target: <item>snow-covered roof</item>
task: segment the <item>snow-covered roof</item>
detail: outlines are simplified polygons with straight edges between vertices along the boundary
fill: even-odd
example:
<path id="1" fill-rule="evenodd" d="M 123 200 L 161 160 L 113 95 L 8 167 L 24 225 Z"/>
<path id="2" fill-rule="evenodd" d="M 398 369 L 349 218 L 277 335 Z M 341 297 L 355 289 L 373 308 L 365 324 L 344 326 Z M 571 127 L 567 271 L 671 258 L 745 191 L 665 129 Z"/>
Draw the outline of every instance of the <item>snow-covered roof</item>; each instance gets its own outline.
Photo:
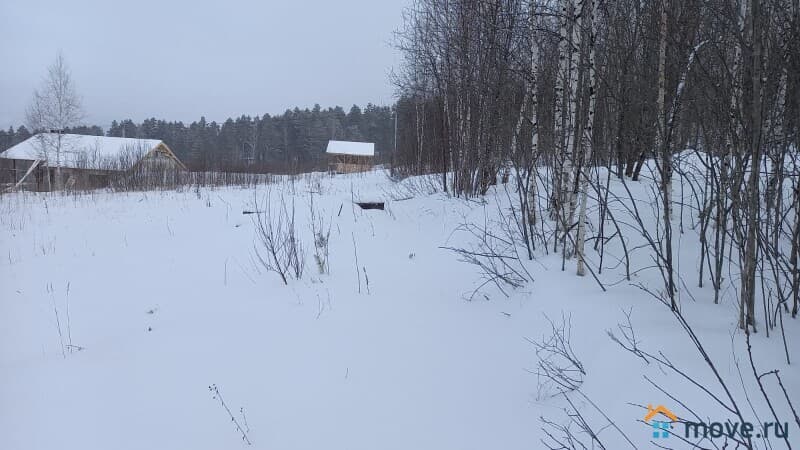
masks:
<path id="1" fill-rule="evenodd" d="M 40 133 L 0 153 L 0 158 L 28 160 L 47 160 L 50 167 L 55 167 L 118 170 L 125 170 L 131 167 L 145 155 L 163 142 L 161 140 L 63 134 L 61 136 L 60 152 L 57 151 L 58 145 L 58 134 L 52 133 Z"/>
<path id="2" fill-rule="evenodd" d="M 332 140 L 328 142 L 326 153 L 331 154 L 351 155 L 358 156 L 374 156 L 374 143 L 343 141 L 338 141 Z"/>

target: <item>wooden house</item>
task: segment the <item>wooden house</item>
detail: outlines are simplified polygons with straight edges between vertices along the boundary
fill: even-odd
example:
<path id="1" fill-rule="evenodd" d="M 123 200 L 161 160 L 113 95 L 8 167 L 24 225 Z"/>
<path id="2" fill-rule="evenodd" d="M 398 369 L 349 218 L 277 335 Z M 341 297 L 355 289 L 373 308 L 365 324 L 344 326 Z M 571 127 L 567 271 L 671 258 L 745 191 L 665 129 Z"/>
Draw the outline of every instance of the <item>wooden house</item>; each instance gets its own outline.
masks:
<path id="1" fill-rule="evenodd" d="M 65 188 L 85 189 L 106 187 L 117 180 L 134 180 L 154 184 L 168 180 L 170 173 L 187 169 L 162 140 L 47 133 L 40 133 L 0 153 L 0 190 L 19 189 L 43 191 Z M 61 180 L 56 179 L 60 167 Z"/>
<path id="2" fill-rule="evenodd" d="M 369 171 L 372 168 L 374 159 L 374 143 L 330 140 L 328 144 L 326 152 L 328 159 L 329 171 L 336 173 L 349 173 Z"/>

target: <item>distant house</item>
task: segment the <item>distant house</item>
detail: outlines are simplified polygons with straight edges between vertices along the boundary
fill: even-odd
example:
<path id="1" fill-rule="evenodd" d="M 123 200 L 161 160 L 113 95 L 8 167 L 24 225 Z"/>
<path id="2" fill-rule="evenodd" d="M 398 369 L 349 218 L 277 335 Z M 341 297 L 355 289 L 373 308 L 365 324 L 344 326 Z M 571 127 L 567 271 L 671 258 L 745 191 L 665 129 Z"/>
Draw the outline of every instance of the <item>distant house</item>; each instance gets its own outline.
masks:
<path id="1" fill-rule="evenodd" d="M 30 190 L 43 191 L 56 188 L 56 178 L 57 168 L 61 168 L 61 182 L 65 188 L 93 188 L 109 186 L 114 178 L 135 177 L 164 178 L 164 174 L 178 170 L 185 170 L 185 166 L 162 140 L 77 135 L 71 134 L 40 133 L 0 153 L 0 183 L 5 188 L 21 188 Z"/>
<path id="2" fill-rule="evenodd" d="M 338 173 L 346 173 L 361 172 L 369 170 L 373 166 L 374 154 L 374 143 L 343 141 L 338 141 L 332 140 L 328 142 L 326 153 L 328 157 L 329 170 Z"/>

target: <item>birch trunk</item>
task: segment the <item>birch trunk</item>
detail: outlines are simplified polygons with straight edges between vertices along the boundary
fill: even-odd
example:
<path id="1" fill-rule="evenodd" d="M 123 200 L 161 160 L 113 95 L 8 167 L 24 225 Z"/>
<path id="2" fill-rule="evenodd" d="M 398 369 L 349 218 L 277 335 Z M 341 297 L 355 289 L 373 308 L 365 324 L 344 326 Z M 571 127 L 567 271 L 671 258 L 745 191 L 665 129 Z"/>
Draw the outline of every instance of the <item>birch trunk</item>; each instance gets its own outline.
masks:
<path id="1" fill-rule="evenodd" d="M 569 83 L 566 91 L 567 117 L 566 141 L 564 151 L 564 164 L 561 177 L 562 207 L 561 221 L 563 229 L 562 238 L 562 254 L 564 258 L 571 257 L 572 250 L 567 251 L 567 237 L 574 218 L 575 202 L 575 179 L 574 175 L 575 169 L 575 158 L 581 140 L 576 139 L 578 116 L 578 79 L 580 59 L 580 48 L 582 20 L 581 8 L 583 4 L 583 0 L 576 4 L 570 4 L 572 26 L 569 46 L 570 62 L 568 68 L 568 77 Z"/>
<path id="2" fill-rule="evenodd" d="M 532 84 L 529 88 L 529 92 L 531 97 L 531 117 L 532 127 L 531 136 L 532 140 L 531 145 L 531 176 L 528 187 L 528 226 L 531 231 L 536 223 L 536 214 L 538 207 L 537 178 L 538 171 L 536 162 L 538 161 L 538 139 L 539 135 L 538 126 L 538 105 L 537 84 L 539 53 L 538 44 L 534 37 L 534 28 L 533 18 L 531 18 L 531 64 Z"/>
<path id="3" fill-rule="evenodd" d="M 589 107 L 587 117 L 586 132 L 584 136 L 586 140 L 580 183 L 580 207 L 576 243 L 577 265 L 577 276 L 585 276 L 585 243 L 586 213 L 588 198 L 589 167 L 591 162 L 593 146 L 593 129 L 596 105 L 597 74 L 595 63 L 595 47 L 597 30 L 596 17 L 596 0 L 591 0 L 590 7 L 590 16 L 591 30 L 589 43 L 590 47 L 589 60 L 589 70 L 590 88 Z"/>
<path id="4" fill-rule="evenodd" d="M 664 237 L 664 267 L 667 295 L 670 301 L 670 305 L 673 311 L 677 310 L 677 303 L 675 297 L 675 289 L 673 265 L 672 224 L 671 226 L 672 212 L 672 153 L 666 137 L 668 122 L 665 109 L 666 48 L 667 30 L 667 0 L 661 0 L 660 11 L 659 51 L 658 64 L 657 99 L 657 136 L 656 147 L 660 152 L 660 168 Z"/>
<path id="5" fill-rule="evenodd" d="M 752 102 L 748 116 L 749 122 L 748 150 L 751 156 L 750 169 L 746 190 L 746 195 L 744 208 L 746 212 L 746 236 L 744 247 L 741 282 L 741 293 L 739 327 L 746 330 L 751 325 L 756 333 L 754 312 L 755 304 L 755 283 L 758 249 L 756 244 L 760 197 L 759 192 L 759 169 L 761 162 L 761 126 L 762 118 L 761 105 L 762 101 L 761 94 L 762 77 L 761 72 L 761 42 L 759 26 L 760 22 L 760 0 L 752 0 L 750 14 L 750 31 L 752 38 L 751 75 Z"/>
<path id="6" fill-rule="evenodd" d="M 554 146 L 555 172 L 551 202 L 551 216 L 556 222 L 556 236 L 560 236 L 562 211 L 563 207 L 563 177 L 565 165 L 565 132 L 567 115 L 564 111 L 566 104 L 567 93 L 566 84 L 568 73 L 569 50 L 567 32 L 567 27 L 570 11 L 571 0 L 561 0 L 561 15 L 560 19 L 558 52 L 559 64 L 558 71 L 556 75 L 555 98 L 555 117 Z M 559 239 L 554 239 L 554 251 L 556 251 Z"/>
<path id="7" fill-rule="evenodd" d="M 741 129 L 736 112 L 741 102 L 742 92 L 740 74 L 742 66 L 742 54 L 741 39 L 734 38 L 734 54 L 731 75 L 731 93 L 729 107 L 729 120 L 731 125 L 726 135 L 726 147 L 724 155 L 717 188 L 715 244 L 714 286 L 714 303 L 718 303 L 723 279 L 723 267 L 725 259 L 725 250 L 728 233 L 729 205 L 727 191 L 732 188 L 731 183 L 734 162 L 736 161 L 735 152 L 735 144 L 741 135 Z M 744 22 L 747 11 L 747 0 L 733 0 L 733 10 L 737 12 L 737 19 L 739 36 L 745 36 Z"/>

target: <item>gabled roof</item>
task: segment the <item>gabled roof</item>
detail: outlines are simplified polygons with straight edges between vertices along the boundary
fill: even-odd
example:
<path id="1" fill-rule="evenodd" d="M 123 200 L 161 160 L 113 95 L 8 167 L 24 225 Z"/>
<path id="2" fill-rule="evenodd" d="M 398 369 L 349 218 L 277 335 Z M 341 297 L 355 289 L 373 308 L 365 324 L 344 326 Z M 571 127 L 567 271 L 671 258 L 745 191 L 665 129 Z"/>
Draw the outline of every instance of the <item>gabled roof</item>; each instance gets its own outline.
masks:
<path id="1" fill-rule="evenodd" d="M 58 134 L 52 133 L 40 133 L 0 153 L 0 158 L 47 161 L 50 167 L 76 168 L 114 170 L 126 170 L 130 168 L 147 154 L 164 143 L 160 140 L 65 134 L 61 135 L 60 155 L 57 154 L 58 142 Z"/>
<path id="2" fill-rule="evenodd" d="M 374 156 L 374 143 L 343 141 L 338 141 L 332 140 L 328 142 L 326 153 L 331 154 L 362 156 Z"/>

